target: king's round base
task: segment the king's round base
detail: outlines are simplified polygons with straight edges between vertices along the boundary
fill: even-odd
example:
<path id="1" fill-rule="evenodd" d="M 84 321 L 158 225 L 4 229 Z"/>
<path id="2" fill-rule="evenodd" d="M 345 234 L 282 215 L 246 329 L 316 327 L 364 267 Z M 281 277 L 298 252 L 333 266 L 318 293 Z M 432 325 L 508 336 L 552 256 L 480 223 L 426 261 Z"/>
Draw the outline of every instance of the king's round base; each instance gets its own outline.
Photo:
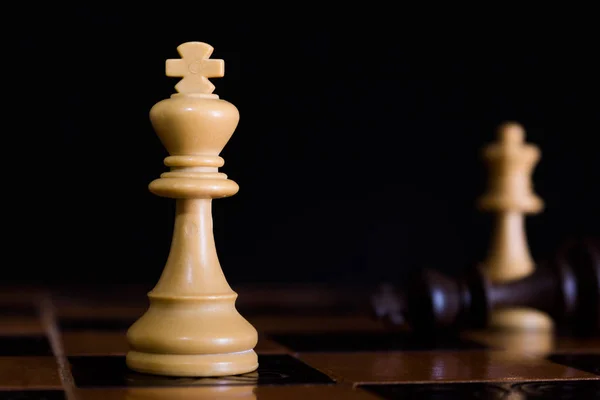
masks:
<path id="1" fill-rule="evenodd" d="M 553 331 L 554 327 L 554 324 L 551 318 L 546 314 L 537 310 L 528 308 L 513 308 L 509 309 L 497 310 L 492 313 L 489 323 L 490 328 L 497 330 L 520 331 L 537 331 L 544 332 Z"/>
<path id="2" fill-rule="evenodd" d="M 126 357 L 126 363 L 129 368 L 137 372 L 156 375 L 186 377 L 211 377 L 237 375 L 243 374 L 255 371 L 258 367 L 258 357 L 254 350 L 243 351 L 243 352 L 219 354 L 185 355 L 145 353 L 134 351 L 130 351 Z"/>

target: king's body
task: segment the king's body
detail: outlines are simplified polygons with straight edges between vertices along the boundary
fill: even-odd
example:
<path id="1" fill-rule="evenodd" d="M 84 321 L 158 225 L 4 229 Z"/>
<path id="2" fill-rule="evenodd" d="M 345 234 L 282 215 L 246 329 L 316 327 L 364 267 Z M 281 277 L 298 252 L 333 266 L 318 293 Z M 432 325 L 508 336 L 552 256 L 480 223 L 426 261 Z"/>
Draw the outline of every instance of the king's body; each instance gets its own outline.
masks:
<path id="1" fill-rule="evenodd" d="M 236 294 L 229 286 L 220 265 L 214 240 L 211 209 L 212 199 L 232 196 L 238 192 L 238 185 L 217 169 L 225 164 L 219 154 L 230 139 L 239 121 L 239 112 L 235 106 L 213 94 L 214 87 L 206 78 L 223 76 L 223 61 L 208 59 L 214 50 L 210 45 L 198 42 L 188 42 L 177 48 L 183 59 L 167 61 L 167 75 L 183 77 L 176 87 L 179 92 L 156 104 L 150 112 L 150 119 L 155 130 L 169 154 L 163 163 L 171 169 L 149 185 L 150 191 L 159 196 L 175 199 L 176 209 L 173 235 L 170 252 L 160 280 L 148 295 L 150 302 L 149 310 L 126 332 L 131 349 L 126 358 L 128 367 L 139 372 L 175 376 L 218 376 L 240 374 L 254 371 L 258 366 L 257 355 L 253 349 L 257 343 L 257 331 L 235 308 Z"/>

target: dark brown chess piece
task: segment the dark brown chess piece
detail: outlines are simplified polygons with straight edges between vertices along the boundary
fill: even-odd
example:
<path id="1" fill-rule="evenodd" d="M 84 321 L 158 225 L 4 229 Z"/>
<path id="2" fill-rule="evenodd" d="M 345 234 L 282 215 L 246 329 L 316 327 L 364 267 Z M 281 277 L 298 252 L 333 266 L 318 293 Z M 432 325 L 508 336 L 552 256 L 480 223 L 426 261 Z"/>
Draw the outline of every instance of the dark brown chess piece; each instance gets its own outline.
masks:
<path id="1" fill-rule="evenodd" d="M 394 325 L 407 325 L 416 330 L 431 331 L 442 329 L 472 329 L 484 328 L 492 311 L 507 307 L 530 307 L 548 313 L 559 327 L 579 332 L 600 332 L 600 239 L 589 239 L 565 245 L 551 260 L 541 264 L 534 274 L 522 279 L 505 283 L 492 283 L 481 268 L 473 268 L 459 278 L 452 278 L 431 269 L 421 270 L 411 279 L 402 291 L 388 284 L 374 296 L 374 307 L 376 315 Z"/>

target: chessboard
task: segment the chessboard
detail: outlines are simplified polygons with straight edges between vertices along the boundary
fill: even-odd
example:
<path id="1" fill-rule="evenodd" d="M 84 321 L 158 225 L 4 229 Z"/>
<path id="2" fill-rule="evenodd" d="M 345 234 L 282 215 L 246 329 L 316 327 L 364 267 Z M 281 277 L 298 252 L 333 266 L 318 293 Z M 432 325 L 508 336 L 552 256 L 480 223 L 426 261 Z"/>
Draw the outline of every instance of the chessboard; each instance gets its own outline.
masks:
<path id="1" fill-rule="evenodd" d="M 137 373 L 127 368 L 124 357 L 128 351 L 127 330 L 147 309 L 147 286 L 77 287 L 4 287 L 0 292 L 0 399 L 72 400 L 117 399 L 345 399 L 353 400 L 384 399 L 600 399 L 600 337 L 572 337 L 533 331 L 508 333 L 490 330 L 417 334 L 406 328 L 393 327 L 372 315 L 368 299 L 372 287 L 333 287 L 317 285 L 231 285 L 238 294 L 237 309 L 260 332 L 256 349 L 259 361 L 258 370 L 246 374 L 213 378 L 171 377 Z"/>
<path id="2" fill-rule="evenodd" d="M 215 399 L 349 399 L 519 399 L 600 399 L 600 338 L 597 333 L 600 326 L 600 243 L 589 240 L 566 245 L 546 261 L 533 260 L 527 244 L 524 216 L 541 212 L 544 205 L 533 189 L 531 175 L 541 151 L 525 141 L 525 129 L 518 123 L 510 122 L 499 127 L 496 140 L 482 152 L 490 170 L 489 188 L 479 200 L 480 209 L 498 214 L 488 258 L 457 279 L 424 270 L 423 277 L 392 283 L 399 291 L 390 294 L 368 286 L 229 284 L 221 267 L 212 230 L 212 200 L 236 195 L 239 185 L 219 169 L 226 161 L 219 155 L 237 127 L 240 115 L 236 107 L 216 94 L 209 78 L 224 77 L 224 61 L 210 58 L 214 48 L 203 42 L 186 42 L 177 48 L 181 58 L 166 60 L 166 76 L 181 78 L 175 87 L 177 93 L 155 104 L 149 112 L 152 125 L 169 155 L 162 161 L 170 170 L 148 184 L 152 194 L 174 200 L 175 214 L 170 250 L 159 281 L 153 285 L 47 286 L 8 286 L 0 289 L 0 400 Z"/>

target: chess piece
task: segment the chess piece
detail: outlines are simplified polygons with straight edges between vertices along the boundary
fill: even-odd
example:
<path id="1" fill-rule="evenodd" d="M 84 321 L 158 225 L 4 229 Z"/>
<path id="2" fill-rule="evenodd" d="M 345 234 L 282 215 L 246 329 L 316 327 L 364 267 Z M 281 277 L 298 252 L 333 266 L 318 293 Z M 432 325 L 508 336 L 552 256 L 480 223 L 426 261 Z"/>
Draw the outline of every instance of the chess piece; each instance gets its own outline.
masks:
<path id="1" fill-rule="evenodd" d="M 157 284 L 148 294 L 150 305 L 146 313 L 129 328 L 127 336 L 131 349 L 126 358 L 128 367 L 138 372 L 174 376 L 219 376 L 240 374 L 254 371 L 257 367 L 257 355 L 253 349 L 257 343 L 257 330 L 237 312 L 235 305 L 237 295 L 228 285 L 219 262 L 214 241 L 211 210 L 212 199 L 232 196 L 238 192 L 238 185 L 217 169 L 225 164 L 219 155 L 237 127 L 240 114 L 235 106 L 213 94 L 214 86 L 207 78 L 224 76 L 224 61 L 208 59 L 214 50 L 209 44 L 188 41 L 177 48 L 183 59 L 167 60 L 166 67 L 167 76 L 183 77 L 175 87 L 178 92 L 154 105 L 150 112 L 150 118 L 153 126 L 169 154 L 163 162 L 171 169 L 149 184 L 149 190 L 156 195 L 176 200 L 176 213 L 171 247 L 165 267 Z"/>
<path id="2" fill-rule="evenodd" d="M 489 327 L 490 318 L 496 310 L 511 307 L 524 307 L 542 311 L 551 317 L 557 326 L 569 328 L 575 332 L 582 333 L 600 332 L 600 239 L 587 239 L 566 245 L 552 258 L 542 264 L 531 274 L 523 278 L 504 282 L 493 282 L 480 265 L 458 278 L 452 278 L 432 269 L 423 269 L 410 279 L 406 288 L 393 291 L 388 284 L 377 295 L 380 299 L 376 303 L 378 315 L 389 322 L 400 321 L 419 331 L 428 332 L 443 329 L 481 329 Z M 401 318 L 394 314 L 403 314 Z"/>
<path id="3" fill-rule="evenodd" d="M 480 210 L 496 212 L 497 218 L 487 259 L 483 263 L 486 272 L 494 283 L 498 283 L 521 279 L 534 273 L 535 265 L 530 253 L 525 231 L 524 214 L 533 214 L 541 212 L 544 206 L 543 201 L 533 192 L 531 178 L 533 169 L 540 158 L 540 151 L 536 146 L 524 143 L 525 134 L 523 128 L 518 123 L 506 123 L 498 128 L 497 142 L 487 146 L 482 153 L 489 169 L 489 189 L 479 200 Z M 536 310 L 522 307 L 509 307 L 496 310 L 491 318 L 490 325 L 499 328 L 549 330 L 553 328 L 551 319 L 547 315 Z"/>

